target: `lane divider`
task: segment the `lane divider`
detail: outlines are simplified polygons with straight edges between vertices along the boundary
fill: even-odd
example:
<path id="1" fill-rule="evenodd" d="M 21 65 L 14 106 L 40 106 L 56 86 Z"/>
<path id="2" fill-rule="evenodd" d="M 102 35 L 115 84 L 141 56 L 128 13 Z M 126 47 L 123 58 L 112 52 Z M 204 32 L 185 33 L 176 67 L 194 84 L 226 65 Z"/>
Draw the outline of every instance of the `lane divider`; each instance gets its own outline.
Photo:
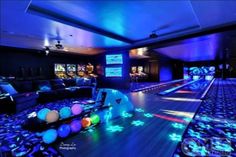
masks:
<path id="1" fill-rule="evenodd" d="M 214 83 L 215 79 L 215 77 L 208 86 L 207 88 L 202 95 L 200 99 L 202 100 L 206 98 L 205 97 L 213 83 Z"/>

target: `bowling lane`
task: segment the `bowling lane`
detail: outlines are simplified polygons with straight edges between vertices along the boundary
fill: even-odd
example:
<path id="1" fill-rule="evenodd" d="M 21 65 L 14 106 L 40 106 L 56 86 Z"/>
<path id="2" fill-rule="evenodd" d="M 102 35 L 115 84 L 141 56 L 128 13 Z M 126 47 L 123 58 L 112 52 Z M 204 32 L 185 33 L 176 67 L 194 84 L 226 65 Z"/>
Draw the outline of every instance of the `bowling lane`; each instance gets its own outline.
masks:
<path id="1" fill-rule="evenodd" d="M 210 83 L 210 81 L 204 80 L 200 80 L 191 84 L 187 85 L 184 87 L 170 94 L 168 94 L 168 96 L 173 97 L 190 98 L 200 99 L 202 95 L 206 89 L 207 87 Z"/>
<path id="2" fill-rule="evenodd" d="M 148 90 L 144 91 L 145 93 L 152 94 L 160 93 L 161 92 L 175 87 L 180 86 L 187 83 L 193 81 L 190 79 L 186 80 L 183 80 L 176 82 L 163 85 L 158 88 L 152 89 L 153 90 Z"/>

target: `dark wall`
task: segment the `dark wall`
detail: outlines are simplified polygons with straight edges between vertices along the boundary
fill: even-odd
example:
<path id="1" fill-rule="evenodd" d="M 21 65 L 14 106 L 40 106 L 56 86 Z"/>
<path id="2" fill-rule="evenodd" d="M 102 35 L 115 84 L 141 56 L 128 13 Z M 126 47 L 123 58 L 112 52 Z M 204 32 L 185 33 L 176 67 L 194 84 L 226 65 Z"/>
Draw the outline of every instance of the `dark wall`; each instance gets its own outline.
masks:
<path id="1" fill-rule="evenodd" d="M 149 63 L 150 70 L 149 77 L 150 81 L 157 82 L 159 82 L 159 61 L 157 60 L 150 60 Z"/>
<path id="2" fill-rule="evenodd" d="M 21 68 L 25 68 L 26 72 L 26 75 L 30 76 L 30 68 L 33 72 L 33 75 L 37 76 L 39 71 L 38 72 L 39 68 L 41 68 L 43 77 L 46 78 L 54 78 L 54 64 L 57 63 L 74 64 L 78 64 L 82 63 L 86 64 L 89 62 L 94 63 L 94 57 L 88 56 L 84 56 L 67 54 L 63 54 L 55 52 L 52 52 L 47 56 L 43 53 L 39 51 L 35 50 L 24 49 L 14 48 L 4 47 L 0 47 L 1 48 L 0 59 L 0 76 L 10 76 L 21 77 Z"/>
<path id="3" fill-rule="evenodd" d="M 184 73 L 183 69 L 184 67 L 184 63 L 182 61 L 174 60 L 172 62 L 173 69 L 172 67 L 173 73 L 173 80 L 179 79 L 183 79 L 183 73 Z"/>
<path id="4" fill-rule="evenodd" d="M 167 57 L 159 55 L 159 56 L 155 58 L 143 59 L 132 59 L 130 63 L 132 67 L 133 66 L 137 66 L 140 65 L 144 67 L 144 73 L 145 71 L 148 75 L 148 77 L 147 81 L 156 82 L 170 81 L 173 80 L 178 79 L 182 79 L 183 77 L 183 62 L 176 60 L 171 59 Z"/>
<path id="5" fill-rule="evenodd" d="M 143 72 L 147 74 L 151 73 L 150 72 L 149 63 L 149 59 L 130 59 L 130 67 L 129 72 L 131 72 L 131 67 L 134 66 L 143 66 L 144 70 Z"/>

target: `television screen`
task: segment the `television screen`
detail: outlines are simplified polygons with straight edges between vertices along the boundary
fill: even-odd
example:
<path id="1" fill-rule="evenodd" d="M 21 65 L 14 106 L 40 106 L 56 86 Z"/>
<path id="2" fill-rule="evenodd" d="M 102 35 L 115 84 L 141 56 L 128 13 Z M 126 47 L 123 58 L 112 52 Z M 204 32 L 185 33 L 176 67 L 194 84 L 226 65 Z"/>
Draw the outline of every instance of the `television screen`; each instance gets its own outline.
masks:
<path id="1" fill-rule="evenodd" d="M 67 71 L 70 71 L 75 72 L 76 70 L 76 65 L 74 64 L 67 64 Z"/>
<path id="2" fill-rule="evenodd" d="M 105 76 L 108 77 L 122 77 L 122 68 L 120 67 L 106 67 L 105 70 Z"/>
<path id="3" fill-rule="evenodd" d="M 54 71 L 57 72 L 65 72 L 65 64 L 55 64 L 54 67 Z"/>
<path id="4" fill-rule="evenodd" d="M 122 54 L 114 54 L 110 55 L 106 55 L 106 64 L 123 64 L 123 59 Z"/>

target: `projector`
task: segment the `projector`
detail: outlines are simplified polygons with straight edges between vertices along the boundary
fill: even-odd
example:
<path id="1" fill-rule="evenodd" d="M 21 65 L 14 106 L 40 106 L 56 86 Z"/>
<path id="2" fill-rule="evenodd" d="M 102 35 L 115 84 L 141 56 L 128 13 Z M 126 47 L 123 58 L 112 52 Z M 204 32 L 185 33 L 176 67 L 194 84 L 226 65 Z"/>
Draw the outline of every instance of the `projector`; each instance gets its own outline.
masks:
<path id="1" fill-rule="evenodd" d="M 64 48 L 62 44 L 61 45 L 60 41 L 57 41 L 57 45 L 56 43 L 55 46 L 57 49 L 63 49 Z"/>
<path id="2" fill-rule="evenodd" d="M 149 37 L 152 38 L 157 38 L 159 36 L 154 32 L 150 34 Z"/>

